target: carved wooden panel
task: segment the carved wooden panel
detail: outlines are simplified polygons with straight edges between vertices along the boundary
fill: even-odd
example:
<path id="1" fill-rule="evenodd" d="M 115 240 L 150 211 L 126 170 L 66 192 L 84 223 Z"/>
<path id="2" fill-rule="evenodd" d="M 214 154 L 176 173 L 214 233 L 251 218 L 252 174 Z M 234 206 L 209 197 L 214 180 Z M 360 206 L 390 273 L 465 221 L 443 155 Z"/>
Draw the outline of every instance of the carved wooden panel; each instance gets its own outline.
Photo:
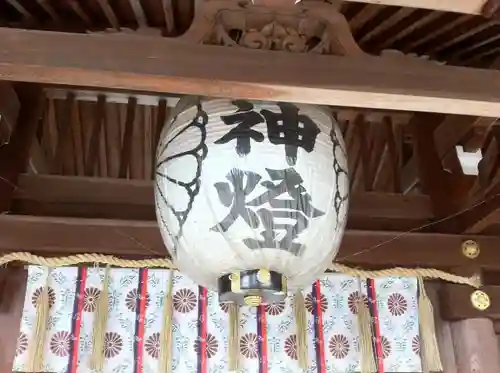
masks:
<path id="1" fill-rule="evenodd" d="M 192 26 L 182 39 L 204 44 L 293 52 L 298 53 L 309 53 L 339 55 L 363 55 L 364 53 L 357 45 L 350 31 L 349 26 L 345 18 L 338 10 L 338 6 L 331 4 L 319 2 L 302 2 L 292 6 L 281 6 L 273 7 L 254 5 L 251 1 L 217 0 L 206 0 L 199 3 Z"/>

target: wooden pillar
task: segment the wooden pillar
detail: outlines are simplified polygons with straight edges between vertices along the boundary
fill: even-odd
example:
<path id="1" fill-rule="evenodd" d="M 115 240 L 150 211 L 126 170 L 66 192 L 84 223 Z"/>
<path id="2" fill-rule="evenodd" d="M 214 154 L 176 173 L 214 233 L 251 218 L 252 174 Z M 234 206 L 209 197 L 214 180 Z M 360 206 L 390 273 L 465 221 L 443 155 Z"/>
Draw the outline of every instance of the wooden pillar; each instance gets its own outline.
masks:
<path id="1" fill-rule="evenodd" d="M 439 288 L 443 285 L 438 282 L 430 283 L 432 282 L 426 282 L 426 289 L 433 305 L 435 319 L 436 333 L 439 349 L 444 371 L 444 373 L 458 373 L 452 336 L 450 322 L 443 320 L 439 311 L 440 307 L 439 302 L 440 300 L 439 295 Z"/>
<path id="2" fill-rule="evenodd" d="M 457 364 L 457 373 L 496 373 L 500 372 L 500 351 L 499 353 L 497 338 L 494 331 L 493 322 L 484 318 L 468 319 L 461 321 L 451 323 L 451 328 Z"/>
<path id="3" fill-rule="evenodd" d="M 0 271 L 0 281 L 2 281 L 4 286 L 4 290 L 0 295 L 0 323 L 1 327 L 0 340 L 0 372 L 12 372 L 12 366 L 14 361 L 19 333 L 24 302 L 27 278 L 27 270 L 20 268 L 2 268 Z"/>

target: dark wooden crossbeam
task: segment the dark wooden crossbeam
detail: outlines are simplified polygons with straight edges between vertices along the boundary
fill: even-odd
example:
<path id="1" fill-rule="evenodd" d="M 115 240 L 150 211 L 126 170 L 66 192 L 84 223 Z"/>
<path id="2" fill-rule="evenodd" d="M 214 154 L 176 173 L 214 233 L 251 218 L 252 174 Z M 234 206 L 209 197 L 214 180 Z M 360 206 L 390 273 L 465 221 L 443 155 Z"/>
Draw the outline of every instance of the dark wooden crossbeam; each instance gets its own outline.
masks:
<path id="1" fill-rule="evenodd" d="M 490 307 L 484 311 L 480 311 L 473 306 L 470 300 L 471 294 L 474 290 L 467 286 L 461 285 L 444 284 L 440 292 L 441 300 L 441 315 L 443 319 L 455 321 L 470 318 L 482 318 L 487 317 L 500 321 L 500 286 L 491 285 L 483 286 L 480 290 L 487 293 L 491 302 Z"/>
<path id="2" fill-rule="evenodd" d="M 406 64 L 399 60 L 367 56 L 346 57 L 297 54 L 202 45 L 198 45 L 173 38 L 122 38 L 111 35 L 68 34 L 2 28 L 0 32 L 0 78 L 6 80 L 156 92 L 191 94 L 221 97 L 231 97 L 372 108 L 436 112 L 495 117 L 500 113 L 500 71 L 426 64 Z"/>
<path id="3" fill-rule="evenodd" d="M 109 219 L 64 218 L 9 215 L 0 215 L 0 249 L 3 253 L 17 251 L 27 251 L 42 255 L 65 255 L 81 253 L 99 253 L 131 258 L 158 257 L 166 256 L 167 252 L 164 245 L 156 221 L 136 221 Z M 461 244 L 465 238 L 475 239 L 481 246 L 481 256 L 474 262 L 478 265 L 494 269 L 500 269 L 500 264 L 497 259 L 500 245 L 500 237 L 478 236 L 466 236 L 447 234 L 411 233 L 400 236 L 400 232 L 352 230 L 348 228 L 343 239 L 340 251 L 336 259 L 341 263 L 364 266 L 381 267 L 403 266 L 412 267 L 418 266 L 443 268 L 467 266 L 471 261 L 462 255 Z"/>
<path id="4" fill-rule="evenodd" d="M 155 221 L 153 182 L 141 180 L 129 180 L 112 178 L 78 177 L 47 175 L 28 175 L 24 174 L 20 176 L 11 210 L 13 214 L 40 216 L 118 219 L 149 221 Z M 428 222 L 433 219 L 428 196 L 418 195 L 405 196 L 398 194 L 370 192 L 356 192 L 351 196 L 349 213 L 348 226 L 355 229 L 364 229 L 407 230 L 415 228 Z"/>
<path id="5" fill-rule="evenodd" d="M 105 178 L 34 175 L 22 174 L 19 179 L 18 187 L 13 197 L 12 214 L 0 216 L 0 248 L 3 252 L 24 250 L 46 255 L 67 255 L 72 253 L 95 252 L 131 257 L 152 256 L 165 256 L 166 251 L 157 226 L 154 211 L 153 185 L 151 181 L 129 180 Z M 460 245 L 464 239 L 477 239 L 481 246 L 481 255 L 473 264 L 487 267 L 500 268 L 500 264 L 496 264 L 497 248 L 500 243 L 500 237 L 483 236 L 479 237 L 452 234 L 402 233 L 425 224 L 433 219 L 429 197 L 421 195 L 404 195 L 371 192 L 367 193 L 356 193 L 351 196 L 347 231 L 337 258 L 344 263 L 373 266 L 434 266 L 442 268 L 469 266 L 471 262 L 462 255 Z"/>

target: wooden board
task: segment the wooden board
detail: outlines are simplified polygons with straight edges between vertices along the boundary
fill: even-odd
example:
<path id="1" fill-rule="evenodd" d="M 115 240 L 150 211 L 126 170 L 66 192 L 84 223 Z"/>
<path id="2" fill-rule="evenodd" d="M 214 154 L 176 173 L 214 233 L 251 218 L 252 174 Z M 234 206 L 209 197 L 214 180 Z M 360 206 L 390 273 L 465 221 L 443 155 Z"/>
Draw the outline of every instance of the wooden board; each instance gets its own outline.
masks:
<path id="1" fill-rule="evenodd" d="M 103 219 L 63 218 L 10 215 L 0 215 L 0 252 L 27 251 L 42 255 L 67 255 L 81 253 L 101 253 L 131 258 L 160 257 L 167 254 L 156 222 Z M 447 268 L 451 266 L 469 266 L 471 261 L 462 255 L 460 245 L 465 238 L 475 239 L 481 245 L 481 256 L 474 262 L 479 266 L 500 269 L 500 264 L 497 259 L 500 245 L 500 237 L 478 236 L 468 236 L 421 233 L 410 233 L 402 235 L 398 232 L 382 231 L 365 231 L 348 229 L 343 239 L 340 251 L 335 261 L 352 265 L 380 267 L 407 266 L 413 267 L 417 266 Z"/>
<path id="2" fill-rule="evenodd" d="M 151 181 L 40 175 L 21 175 L 11 211 L 12 215 L 0 215 L 0 251 L 12 251 L 23 250 L 46 254 L 66 255 L 71 253 L 98 252 L 117 255 L 134 256 L 148 255 L 163 256 L 166 252 L 155 221 L 153 186 Z M 500 237 L 418 233 L 401 233 L 416 228 L 433 219 L 428 196 L 385 194 L 374 192 L 352 194 L 349 212 L 348 229 L 338 256 L 340 261 L 357 265 L 388 266 L 400 265 L 411 266 L 462 267 L 473 263 L 485 267 L 500 268 L 496 259 L 500 242 Z M 477 239 L 481 247 L 481 255 L 474 263 L 461 254 L 461 242 L 467 239 Z"/>
<path id="3" fill-rule="evenodd" d="M 42 216 L 77 217 L 155 221 L 153 182 L 144 180 L 46 175 L 24 175 L 20 176 L 19 182 L 10 211 L 15 214 Z M 388 193 L 364 192 L 355 192 L 350 198 L 348 227 L 359 229 L 375 229 L 378 223 L 388 229 L 398 230 L 411 229 L 429 222 L 433 217 L 430 207 L 430 202 L 427 196 L 417 194 L 406 196 Z"/>
<path id="4" fill-rule="evenodd" d="M 481 311 L 473 307 L 470 299 L 471 295 L 474 290 L 469 287 L 464 285 L 444 284 L 440 292 L 441 302 L 441 314 L 444 319 L 455 321 L 470 318 L 482 318 L 487 317 L 496 319 L 500 319 L 500 286 L 484 286 L 480 289 L 487 293 L 490 298 L 491 303 L 489 308 L 485 311 Z"/>
<path id="5" fill-rule="evenodd" d="M 319 104 L 462 114 L 497 117 L 500 113 L 500 71 L 435 65 L 431 63 L 405 63 L 398 59 L 360 56 L 346 57 L 299 54 L 190 44 L 179 40 L 166 38 L 121 37 L 114 35 L 90 35 L 8 29 L 2 28 L 0 32 L 0 79 L 41 83 L 113 88 L 139 91 L 164 92 Z"/>

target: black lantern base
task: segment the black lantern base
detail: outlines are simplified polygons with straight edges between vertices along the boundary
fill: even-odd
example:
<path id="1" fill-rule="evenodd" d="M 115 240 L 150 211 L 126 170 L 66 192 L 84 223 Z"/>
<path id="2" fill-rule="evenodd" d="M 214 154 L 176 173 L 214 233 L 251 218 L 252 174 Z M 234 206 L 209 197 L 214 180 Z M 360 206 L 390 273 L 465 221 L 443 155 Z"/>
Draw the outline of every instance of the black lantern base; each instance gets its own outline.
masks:
<path id="1" fill-rule="evenodd" d="M 264 269 L 249 270 L 236 272 L 219 277 L 218 281 L 219 303 L 235 303 L 240 306 L 257 306 L 261 304 L 267 304 L 281 302 L 286 298 L 287 292 L 287 286 L 286 277 L 277 272 Z"/>

